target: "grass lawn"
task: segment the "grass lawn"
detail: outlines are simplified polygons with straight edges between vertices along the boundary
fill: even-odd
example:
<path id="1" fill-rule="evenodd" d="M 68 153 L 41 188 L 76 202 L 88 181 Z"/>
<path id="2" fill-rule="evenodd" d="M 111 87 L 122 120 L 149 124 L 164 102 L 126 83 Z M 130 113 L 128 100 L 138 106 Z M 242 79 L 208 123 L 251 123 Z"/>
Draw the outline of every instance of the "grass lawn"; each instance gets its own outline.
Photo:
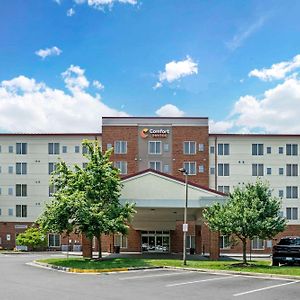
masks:
<path id="1" fill-rule="evenodd" d="M 67 259 L 50 259 L 38 260 L 41 262 L 66 267 L 80 269 L 108 269 L 119 268 L 138 267 L 165 266 L 182 267 L 183 265 L 181 260 L 169 259 L 140 259 L 120 258 L 106 259 L 102 261 L 91 261 L 80 258 L 71 258 Z M 300 276 L 300 266 L 286 266 L 274 267 L 270 266 L 270 261 L 252 261 L 250 266 L 244 267 L 234 265 L 241 261 L 187 261 L 187 267 L 193 268 L 217 270 L 251 272 L 284 275 Z"/>

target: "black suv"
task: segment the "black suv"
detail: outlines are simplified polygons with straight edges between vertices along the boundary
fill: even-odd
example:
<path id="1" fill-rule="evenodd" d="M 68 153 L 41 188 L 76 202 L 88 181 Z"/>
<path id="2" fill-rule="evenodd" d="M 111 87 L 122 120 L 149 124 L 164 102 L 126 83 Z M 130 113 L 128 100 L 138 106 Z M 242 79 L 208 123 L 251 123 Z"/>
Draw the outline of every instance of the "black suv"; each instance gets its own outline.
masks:
<path id="1" fill-rule="evenodd" d="M 300 236 L 292 236 L 288 237 L 285 237 L 281 239 L 277 245 L 273 246 L 272 265 L 275 266 L 279 266 L 279 264 L 291 264 L 300 263 Z"/>

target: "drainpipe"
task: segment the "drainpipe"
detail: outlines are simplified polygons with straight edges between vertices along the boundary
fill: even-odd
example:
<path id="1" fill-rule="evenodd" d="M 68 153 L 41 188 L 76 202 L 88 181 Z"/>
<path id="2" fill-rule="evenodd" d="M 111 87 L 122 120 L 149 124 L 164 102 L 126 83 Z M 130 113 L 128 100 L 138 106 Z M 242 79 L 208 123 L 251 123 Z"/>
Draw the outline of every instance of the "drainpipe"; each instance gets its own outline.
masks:
<path id="1" fill-rule="evenodd" d="M 217 183 L 218 185 L 217 180 L 217 171 L 218 173 L 217 164 L 217 136 L 215 136 L 215 142 L 214 140 L 215 144 L 214 142 L 215 146 L 215 190 L 217 190 Z"/>

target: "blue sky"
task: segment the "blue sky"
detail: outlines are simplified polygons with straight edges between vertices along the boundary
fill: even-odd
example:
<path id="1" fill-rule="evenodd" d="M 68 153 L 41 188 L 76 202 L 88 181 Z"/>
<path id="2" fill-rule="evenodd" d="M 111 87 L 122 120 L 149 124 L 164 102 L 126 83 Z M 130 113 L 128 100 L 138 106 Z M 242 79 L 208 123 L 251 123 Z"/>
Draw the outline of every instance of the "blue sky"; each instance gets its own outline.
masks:
<path id="1" fill-rule="evenodd" d="M 300 126 L 297 121 L 300 110 L 300 83 L 297 76 L 300 66 L 300 38 L 299 1 L 262 1 L 138 0 L 0 0 L 0 132 L 95 131 L 100 129 L 100 116 L 105 115 L 159 116 L 208 116 L 211 120 L 211 130 L 219 132 L 300 132 Z M 273 121 L 281 114 L 277 123 Z"/>

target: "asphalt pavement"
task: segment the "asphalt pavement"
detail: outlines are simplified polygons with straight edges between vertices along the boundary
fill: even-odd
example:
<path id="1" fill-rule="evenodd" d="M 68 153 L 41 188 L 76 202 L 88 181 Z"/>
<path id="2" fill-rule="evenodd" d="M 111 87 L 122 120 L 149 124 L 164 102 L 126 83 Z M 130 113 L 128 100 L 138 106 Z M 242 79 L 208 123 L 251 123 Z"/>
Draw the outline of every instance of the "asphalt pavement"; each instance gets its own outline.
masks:
<path id="1" fill-rule="evenodd" d="M 266 300 L 286 299 L 291 300 L 299 300 L 300 290 L 300 281 L 296 280 L 277 278 L 268 278 L 239 275 L 197 272 L 193 271 L 163 269 L 131 271 L 129 272 L 102 274 L 79 274 L 67 273 L 35 267 L 29 264 L 32 260 L 47 257 L 63 257 L 58 254 L 46 255 L 42 254 L 6 255 L 0 254 L 0 300 L 28 300 L 68 299 L 72 300 L 83 299 L 115 299 L 133 300 L 137 299 L 150 300 L 162 299 L 171 300 L 181 299 L 198 300 L 212 300 L 239 299 L 244 300 L 260 298 Z"/>

